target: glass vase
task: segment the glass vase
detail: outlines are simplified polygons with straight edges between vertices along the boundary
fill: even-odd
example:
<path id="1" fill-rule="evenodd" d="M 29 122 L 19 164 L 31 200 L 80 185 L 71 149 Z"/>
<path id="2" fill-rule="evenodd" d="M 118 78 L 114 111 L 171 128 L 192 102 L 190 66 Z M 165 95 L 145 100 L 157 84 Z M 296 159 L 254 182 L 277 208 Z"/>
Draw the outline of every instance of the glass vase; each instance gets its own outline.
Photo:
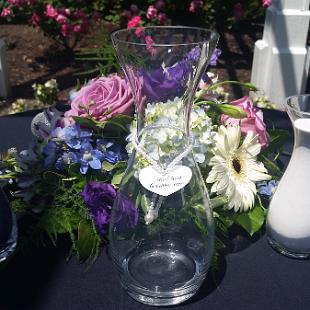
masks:
<path id="1" fill-rule="evenodd" d="M 287 98 L 285 103 L 285 107 L 290 118 L 294 131 L 294 147 L 290 161 L 286 170 L 280 181 L 271 201 L 267 216 L 267 236 L 269 243 L 274 249 L 287 256 L 295 258 L 310 258 L 310 205 L 308 196 L 309 192 L 310 168 L 310 95 L 301 95 Z"/>
<path id="2" fill-rule="evenodd" d="M 0 187 L 0 263 L 6 260 L 14 251 L 16 247 L 17 243 L 17 225 L 15 216 L 12 212 L 9 202 L 7 199 L 5 194 Z"/>
<path id="3" fill-rule="evenodd" d="M 112 210 L 110 225 L 110 254 L 119 272 L 122 285 L 131 297 L 145 304 L 160 306 L 178 304 L 193 296 L 205 278 L 210 264 L 214 245 L 214 232 L 212 212 L 208 194 L 193 155 L 190 127 L 190 116 L 194 93 L 218 41 L 218 35 L 214 32 L 205 29 L 182 27 L 142 27 L 116 31 L 111 35 L 119 59 L 131 87 L 134 98 L 136 111 L 136 123 L 133 127 L 129 147 L 131 155 Z"/>

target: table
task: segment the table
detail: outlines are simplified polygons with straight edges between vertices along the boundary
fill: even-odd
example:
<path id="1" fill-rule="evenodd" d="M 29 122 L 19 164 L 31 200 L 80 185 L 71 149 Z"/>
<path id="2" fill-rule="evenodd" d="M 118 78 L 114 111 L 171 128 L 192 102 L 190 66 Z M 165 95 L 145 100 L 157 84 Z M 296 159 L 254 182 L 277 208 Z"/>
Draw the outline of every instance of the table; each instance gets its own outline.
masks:
<path id="1" fill-rule="evenodd" d="M 58 248 L 51 246 L 35 248 L 25 252 L 19 252 L 7 262 L 4 266 L 0 266 L 0 310 L 18 309 L 25 310 L 60 310 L 64 309 L 81 310 L 97 310 L 101 309 L 114 310 L 133 310 L 152 309 L 148 306 L 142 305 L 131 299 L 121 287 L 117 274 L 107 254 L 107 250 L 103 248 L 100 256 L 93 265 L 82 265 L 78 263 L 76 257 L 72 258 L 66 262 L 67 248 L 62 242 Z M 310 260 L 304 261 L 289 259 L 271 250 L 264 235 L 250 244 L 246 242 L 238 235 L 234 240 L 236 245 L 235 250 L 227 254 L 220 262 L 218 270 L 214 278 L 210 272 L 203 286 L 195 296 L 185 303 L 171 309 L 246 310 L 310 310 Z M 30 128 L 30 121 L 34 114 L 30 112 L 12 116 L 0 117 L 0 147 L 2 151 L 11 146 L 25 147 L 29 144 L 31 135 Z M 265 117 L 270 125 L 273 121 L 276 127 L 281 128 L 291 129 L 287 116 L 283 113 L 275 111 L 265 111 Z M 292 133 L 285 149 L 290 152 L 292 146 Z"/>

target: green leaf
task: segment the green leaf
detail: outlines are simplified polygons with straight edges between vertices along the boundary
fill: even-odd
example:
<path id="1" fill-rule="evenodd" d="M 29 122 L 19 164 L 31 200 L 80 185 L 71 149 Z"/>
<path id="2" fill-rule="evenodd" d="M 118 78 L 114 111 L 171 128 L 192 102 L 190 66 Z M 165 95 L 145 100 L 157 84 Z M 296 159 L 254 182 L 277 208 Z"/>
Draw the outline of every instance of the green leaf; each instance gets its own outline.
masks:
<path id="1" fill-rule="evenodd" d="M 81 177 L 80 169 L 80 165 L 78 163 L 74 163 L 69 166 L 68 173 L 70 177 L 79 177 L 77 178 Z"/>
<path id="2" fill-rule="evenodd" d="M 215 208 L 220 207 L 218 206 L 222 206 L 228 202 L 228 200 L 226 196 L 217 196 L 217 197 L 210 199 L 212 207 Z"/>
<path id="3" fill-rule="evenodd" d="M 245 111 L 242 108 L 228 104 L 217 104 L 211 106 L 220 113 L 224 114 L 237 119 L 241 119 L 246 117 L 247 115 Z"/>
<path id="4" fill-rule="evenodd" d="M 276 129 L 272 130 L 268 130 L 268 133 L 270 137 L 269 145 L 267 149 L 266 148 L 266 152 L 270 153 L 275 152 L 280 152 L 282 149 L 288 138 L 288 131 L 286 130 L 279 129 Z"/>
<path id="5" fill-rule="evenodd" d="M 102 169 L 106 171 L 110 171 L 114 169 L 115 165 L 112 164 L 106 161 L 103 161 L 102 164 Z"/>
<path id="6" fill-rule="evenodd" d="M 248 82 L 249 83 L 243 83 L 243 84 L 242 86 L 247 89 L 251 91 L 258 91 L 258 88 L 252 84 Z"/>
<path id="7" fill-rule="evenodd" d="M 84 262 L 91 258 L 92 257 L 96 256 L 96 253 L 98 253 L 100 240 L 99 241 L 98 236 L 95 232 L 92 225 L 89 221 L 84 220 L 79 223 L 78 230 L 78 238 L 75 245 L 76 245 L 77 255 L 78 253 L 78 258 L 80 262 Z"/>
<path id="8" fill-rule="evenodd" d="M 103 161 L 102 164 L 102 169 L 106 171 L 112 171 L 114 169 L 126 168 L 127 164 L 127 162 L 125 161 L 120 161 L 115 164 L 112 164 L 106 161 Z"/>
<path id="9" fill-rule="evenodd" d="M 141 197 L 141 207 L 144 213 L 146 214 L 148 212 L 150 204 L 151 204 L 151 201 L 147 198 L 146 194 L 143 194 Z"/>
<path id="10" fill-rule="evenodd" d="M 98 129 L 96 125 L 96 123 L 93 119 L 85 117 L 83 117 L 73 116 L 73 119 L 79 124 L 86 127 L 95 130 L 93 131 L 97 131 Z"/>
<path id="11" fill-rule="evenodd" d="M 251 236 L 255 233 L 261 228 L 264 223 L 265 219 L 265 213 L 263 209 L 258 205 L 255 206 L 255 207 L 247 212 L 241 213 L 236 217 L 235 222 L 237 224 L 244 228 Z"/>
<path id="12" fill-rule="evenodd" d="M 100 123 L 98 121 L 97 126 L 101 127 L 106 132 L 110 132 L 114 134 L 127 133 L 129 132 L 129 125 L 130 125 L 132 121 L 132 117 L 131 117 L 127 115 L 118 114 L 112 118 Z"/>
<path id="13" fill-rule="evenodd" d="M 118 186 L 119 186 L 123 177 L 125 173 L 123 169 L 119 170 L 117 170 L 114 174 L 111 181 L 111 184 L 117 187 Z"/>

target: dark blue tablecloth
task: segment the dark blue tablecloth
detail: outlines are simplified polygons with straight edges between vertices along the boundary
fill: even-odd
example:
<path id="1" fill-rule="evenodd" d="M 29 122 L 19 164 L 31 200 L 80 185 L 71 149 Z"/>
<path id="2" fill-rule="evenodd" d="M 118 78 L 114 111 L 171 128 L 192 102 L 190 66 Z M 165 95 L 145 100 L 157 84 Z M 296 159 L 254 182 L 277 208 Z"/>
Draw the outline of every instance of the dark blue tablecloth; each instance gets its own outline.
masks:
<path id="1" fill-rule="evenodd" d="M 60 242 L 59 248 L 55 248 L 50 245 L 17 253 L 4 265 L 0 266 L 0 310 L 22 309 L 43 310 L 89 310 L 106 309 L 110 310 L 149 309 L 151 308 L 138 303 L 131 299 L 123 290 L 118 279 L 116 271 L 107 255 L 107 251 L 103 248 L 100 256 L 93 265 L 80 265 L 74 256 L 67 263 L 66 259 L 67 251 L 66 243 Z M 310 260 L 304 261 L 289 259 L 273 251 L 267 243 L 264 235 L 260 237 L 254 242 L 250 243 L 241 236 L 235 235 L 233 240 L 234 250 L 224 256 L 219 263 L 218 271 L 213 275 L 209 272 L 205 283 L 196 295 L 186 303 L 173 307 L 173 309 L 246 310 L 310 310 Z M 0 118 L 0 146 L 2 151 L 11 146 L 27 147 L 30 141 L 30 122 L 32 113 Z M 267 122 L 279 128 L 291 129 L 287 116 L 283 113 L 275 111 L 265 111 L 265 117 Z M 292 145 L 292 135 L 287 143 L 286 151 L 290 152 Z"/>

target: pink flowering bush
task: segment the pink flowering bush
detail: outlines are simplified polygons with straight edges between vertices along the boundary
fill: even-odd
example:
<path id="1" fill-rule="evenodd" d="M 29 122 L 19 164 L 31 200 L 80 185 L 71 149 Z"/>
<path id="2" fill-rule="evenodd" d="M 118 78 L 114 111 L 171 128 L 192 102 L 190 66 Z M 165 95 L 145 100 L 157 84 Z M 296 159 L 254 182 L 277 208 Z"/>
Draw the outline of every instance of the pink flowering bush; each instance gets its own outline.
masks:
<path id="1" fill-rule="evenodd" d="M 235 23 L 244 20 L 248 20 L 252 22 L 256 20 L 262 21 L 262 17 L 264 17 L 265 8 L 270 5 L 272 0 L 233 0 L 229 1 L 225 0 L 185 0 L 181 3 L 171 0 L 149 0 L 147 1 L 137 0 L 133 2 L 135 5 L 135 10 L 132 9 L 132 5 L 124 9 L 121 15 L 126 20 L 121 26 L 125 26 L 129 23 L 129 27 L 134 27 L 132 22 L 137 15 L 141 18 L 139 25 L 144 26 L 177 24 L 195 26 L 210 27 L 212 28 L 219 24 L 229 27 Z"/>
<path id="2" fill-rule="evenodd" d="M 70 1 L 60 1 L 18 0 L 8 0 L 3 6 L 0 17 L 12 20 L 12 18 L 16 16 L 21 20 L 25 20 L 34 27 L 39 27 L 43 30 L 44 34 L 62 43 L 66 48 L 73 49 L 76 44 L 80 39 L 82 35 L 88 32 L 92 23 L 98 18 L 98 12 L 84 1 L 78 1 L 74 2 Z"/>
<path id="3" fill-rule="evenodd" d="M 108 119 L 117 114 L 122 114 L 131 115 L 133 111 L 133 97 L 129 86 L 125 80 L 115 74 L 107 77 L 100 77 L 100 78 L 91 80 L 88 84 L 80 89 L 75 95 L 71 103 L 71 109 L 64 115 L 68 117 L 73 116 L 89 116 L 94 119 L 100 121 Z"/>
<path id="4" fill-rule="evenodd" d="M 221 119 L 222 123 L 226 124 L 235 125 L 240 125 L 242 134 L 246 135 L 248 131 L 252 131 L 253 133 L 257 135 L 262 148 L 266 148 L 268 146 L 269 142 L 266 126 L 263 119 L 263 112 L 258 108 L 253 105 L 253 103 L 249 97 L 245 96 L 245 97 L 239 99 L 231 102 L 230 104 L 241 108 L 246 112 L 247 116 L 246 118 L 240 119 L 233 118 L 226 115 L 222 115 Z"/>

